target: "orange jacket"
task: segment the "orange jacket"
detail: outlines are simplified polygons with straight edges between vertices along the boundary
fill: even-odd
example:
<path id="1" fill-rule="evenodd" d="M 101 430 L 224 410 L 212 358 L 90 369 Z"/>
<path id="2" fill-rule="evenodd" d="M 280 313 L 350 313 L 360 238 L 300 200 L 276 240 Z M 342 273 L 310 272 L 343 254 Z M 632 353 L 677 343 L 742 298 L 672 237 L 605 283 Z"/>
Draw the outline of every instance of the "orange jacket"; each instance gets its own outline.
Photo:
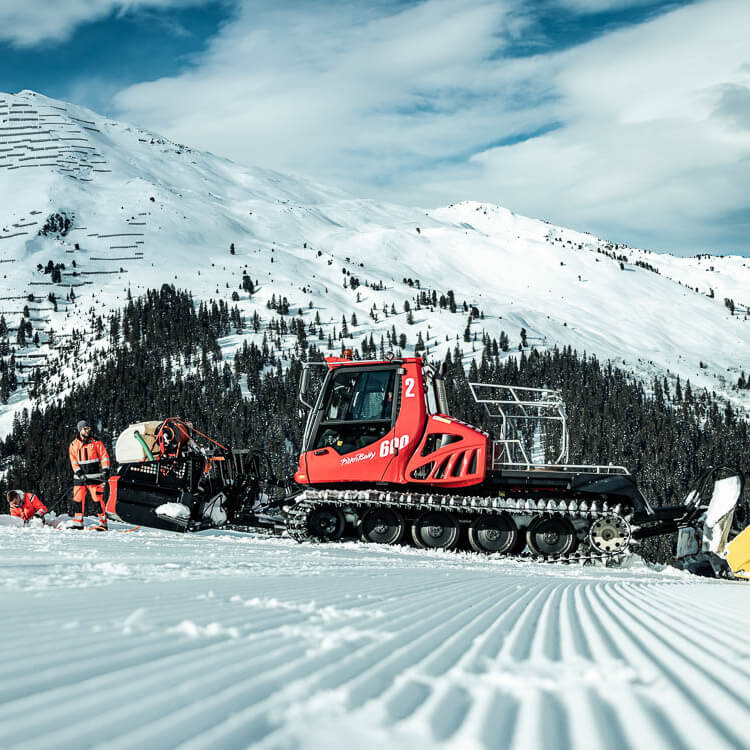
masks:
<path id="1" fill-rule="evenodd" d="M 102 442 L 90 437 L 85 443 L 78 435 L 71 443 L 69 449 L 69 458 L 74 475 L 80 470 L 84 473 L 83 477 L 75 476 L 74 481 L 76 485 L 92 484 L 101 482 L 103 478 L 103 470 L 110 468 L 110 457 Z"/>
<path id="2" fill-rule="evenodd" d="M 39 499 L 36 495 L 30 492 L 25 492 L 21 490 L 16 490 L 20 498 L 20 502 L 18 506 L 10 506 L 10 515 L 20 517 L 26 522 L 35 515 L 43 515 L 47 512 L 47 508 Z"/>

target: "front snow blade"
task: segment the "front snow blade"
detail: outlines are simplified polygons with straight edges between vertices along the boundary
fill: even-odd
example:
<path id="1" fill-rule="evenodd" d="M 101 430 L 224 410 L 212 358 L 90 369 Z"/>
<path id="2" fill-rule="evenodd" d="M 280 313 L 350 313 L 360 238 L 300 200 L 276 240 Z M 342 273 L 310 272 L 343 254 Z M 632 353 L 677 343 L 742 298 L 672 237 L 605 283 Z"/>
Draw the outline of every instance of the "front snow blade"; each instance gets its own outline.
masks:
<path id="1" fill-rule="evenodd" d="M 703 529 L 703 551 L 711 552 L 721 556 L 726 546 L 729 532 L 732 524 L 735 508 L 741 496 L 743 483 L 741 475 L 736 474 L 725 478 L 715 480 L 712 496 L 706 511 Z"/>
<path id="2" fill-rule="evenodd" d="M 687 523 L 679 529 L 674 565 L 697 575 L 720 578 L 731 578 L 737 576 L 737 571 L 750 570 L 750 534 L 747 529 L 734 540 L 728 543 L 735 518 L 735 512 L 743 495 L 744 478 L 741 472 L 727 467 L 711 468 L 704 472 L 688 495 L 683 506 L 691 510 L 678 523 Z M 729 547 L 733 548 L 732 561 L 729 561 Z M 697 531 L 702 520 L 701 534 Z M 742 518 L 742 513 L 738 513 L 738 520 Z"/>

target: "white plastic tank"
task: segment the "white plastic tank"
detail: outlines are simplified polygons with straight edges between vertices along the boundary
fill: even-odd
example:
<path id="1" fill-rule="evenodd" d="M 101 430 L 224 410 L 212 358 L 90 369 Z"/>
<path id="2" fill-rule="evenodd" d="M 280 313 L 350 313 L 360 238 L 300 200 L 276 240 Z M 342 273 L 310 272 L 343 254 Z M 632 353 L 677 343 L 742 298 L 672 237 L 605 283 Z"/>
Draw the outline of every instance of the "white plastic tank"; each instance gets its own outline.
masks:
<path id="1" fill-rule="evenodd" d="M 158 458 L 159 451 L 154 437 L 163 421 L 158 420 L 138 423 L 130 425 L 118 436 L 115 446 L 115 458 L 118 464 L 140 462 L 150 460 L 146 449 L 151 452 L 153 458 Z"/>

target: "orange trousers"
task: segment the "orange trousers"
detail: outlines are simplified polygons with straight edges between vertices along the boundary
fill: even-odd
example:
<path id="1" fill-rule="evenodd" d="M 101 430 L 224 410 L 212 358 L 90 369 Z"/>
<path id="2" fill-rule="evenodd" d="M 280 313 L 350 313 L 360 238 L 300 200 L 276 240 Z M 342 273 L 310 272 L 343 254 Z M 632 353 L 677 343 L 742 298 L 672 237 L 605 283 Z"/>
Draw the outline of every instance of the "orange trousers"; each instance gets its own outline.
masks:
<path id="1" fill-rule="evenodd" d="M 99 523 L 105 526 L 107 525 L 107 519 L 104 500 L 104 488 L 102 484 L 74 485 L 73 499 L 75 514 L 74 519 L 75 523 L 83 523 L 87 494 L 90 493 L 93 501 L 99 504 L 101 511 L 98 515 Z"/>

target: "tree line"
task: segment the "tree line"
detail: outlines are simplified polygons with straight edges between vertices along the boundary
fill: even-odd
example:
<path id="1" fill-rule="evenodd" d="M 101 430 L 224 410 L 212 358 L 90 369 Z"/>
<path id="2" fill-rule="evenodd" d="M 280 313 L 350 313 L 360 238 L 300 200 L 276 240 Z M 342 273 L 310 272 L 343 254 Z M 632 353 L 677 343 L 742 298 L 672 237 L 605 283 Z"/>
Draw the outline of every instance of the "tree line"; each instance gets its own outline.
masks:
<path id="1" fill-rule="evenodd" d="M 322 359 L 322 352 L 311 342 L 283 362 L 269 347 L 245 342 L 231 363 L 223 360 L 218 340 L 231 328 L 231 312 L 226 305 L 197 305 L 189 293 L 164 284 L 109 316 L 110 348 L 90 360 L 91 377 L 68 383 L 64 394 L 48 394 L 43 379 L 33 381 L 30 392 L 37 405 L 16 415 L 10 432 L 0 443 L 0 492 L 14 486 L 34 490 L 50 502 L 72 484 L 66 449 L 81 418 L 101 423 L 101 436 L 112 453 L 117 434 L 133 422 L 179 415 L 224 444 L 265 451 L 275 475 L 287 479 L 295 470 L 304 426 L 298 415 L 297 387 L 303 361 Z M 459 344 L 443 359 L 451 414 L 492 433 L 497 428 L 471 396 L 468 383 L 473 381 L 559 389 L 565 401 L 570 432 L 570 463 L 623 465 L 636 475 L 641 491 L 655 505 L 680 503 L 692 481 L 709 465 L 729 465 L 750 473 L 748 422 L 706 390 L 695 391 L 690 384 L 657 379 L 648 386 L 623 370 L 571 349 L 531 350 L 510 355 L 494 340 L 487 337 L 467 368 Z M 652 544 L 648 552 L 653 559 L 668 559 L 672 541 L 664 538 Z M 74 358 L 86 349 L 83 337 L 70 341 L 67 352 Z M 374 356 L 374 343 L 363 341 L 363 357 Z"/>

